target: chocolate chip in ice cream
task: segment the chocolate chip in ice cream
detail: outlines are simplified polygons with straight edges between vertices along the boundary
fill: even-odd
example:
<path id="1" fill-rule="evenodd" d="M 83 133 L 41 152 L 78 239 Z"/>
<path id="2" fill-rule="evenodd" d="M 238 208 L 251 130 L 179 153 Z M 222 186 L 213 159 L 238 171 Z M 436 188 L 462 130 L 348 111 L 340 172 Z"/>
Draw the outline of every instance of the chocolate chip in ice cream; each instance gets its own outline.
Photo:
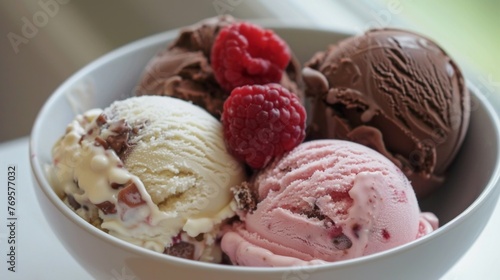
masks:
<path id="1" fill-rule="evenodd" d="M 165 249 L 164 253 L 170 255 L 182 258 L 189 259 L 193 259 L 194 255 L 194 245 L 183 241 L 180 242 L 169 247 Z"/>
<path id="2" fill-rule="evenodd" d="M 251 213 L 252 211 L 256 209 L 257 202 L 257 198 L 256 195 L 252 189 L 251 184 L 247 182 L 243 182 L 238 186 L 234 187 L 231 189 L 233 193 L 237 206 L 238 209 Z"/>
<path id="3" fill-rule="evenodd" d="M 81 206 L 75 199 L 73 195 L 67 195 L 66 199 L 67 199 L 69 205 L 75 210 L 77 210 L 81 208 Z"/>
<path id="4" fill-rule="evenodd" d="M 352 242 L 345 234 L 341 234 L 333 239 L 332 241 L 335 247 L 336 248 L 340 250 L 344 250 L 348 249 L 352 247 Z"/>
<path id="5" fill-rule="evenodd" d="M 110 124 L 108 129 L 113 133 L 107 137 L 106 140 L 111 148 L 116 152 L 118 156 L 120 156 L 125 153 L 126 150 L 130 147 L 129 142 L 130 133 L 132 129 L 128 123 L 123 119 L 117 121 Z"/>
<path id="6" fill-rule="evenodd" d="M 112 214 L 116 213 L 116 209 L 114 204 L 112 202 L 108 201 L 104 201 L 104 202 L 96 204 L 96 208 L 97 206 L 103 213 L 107 215 L 108 214 Z"/>
<path id="7" fill-rule="evenodd" d="M 324 220 L 326 217 L 321 211 L 315 202 L 314 204 L 310 209 L 306 209 L 303 213 L 305 215 L 309 218 L 315 218 L 319 220 Z"/>

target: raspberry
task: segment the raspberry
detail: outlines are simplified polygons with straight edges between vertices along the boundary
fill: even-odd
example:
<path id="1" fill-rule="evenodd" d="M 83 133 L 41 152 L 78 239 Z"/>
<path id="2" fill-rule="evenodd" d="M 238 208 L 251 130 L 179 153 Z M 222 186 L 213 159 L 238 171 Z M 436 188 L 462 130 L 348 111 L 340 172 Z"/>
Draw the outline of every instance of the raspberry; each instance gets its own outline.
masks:
<path id="1" fill-rule="evenodd" d="M 229 92 L 236 87 L 251 84 L 257 84 L 278 83 L 281 79 L 282 74 L 289 62 L 291 57 L 291 53 L 289 48 L 285 41 L 283 40 L 271 30 L 263 29 L 255 25 L 245 22 L 232 24 L 227 26 L 220 31 L 216 38 L 211 51 L 211 65 L 216 79 L 221 87 Z"/>
<path id="2" fill-rule="evenodd" d="M 269 84 L 265 85 L 248 85 L 235 88 L 225 102 L 221 119 L 224 130 L 224 138 L 230 152 L 253 168 L 258 169 L 263 167 L 275 157 L 291 150 L 303 141 L 305 135 L 306 111 L 297 97 L 279 84 Z"/>

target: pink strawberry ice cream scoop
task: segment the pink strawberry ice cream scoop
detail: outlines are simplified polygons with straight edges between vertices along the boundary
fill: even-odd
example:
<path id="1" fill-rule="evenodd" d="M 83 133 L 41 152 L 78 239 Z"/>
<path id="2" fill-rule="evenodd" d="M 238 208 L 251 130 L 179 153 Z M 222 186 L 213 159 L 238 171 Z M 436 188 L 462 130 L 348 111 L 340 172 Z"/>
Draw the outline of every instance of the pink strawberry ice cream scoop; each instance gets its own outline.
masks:
<path id="1" fill-rule="evenodd" d="M 303 265 L 344 260 L 380 252 L 412 241 L 436 229 L 438 225 L 437 217 L 431 213 L 421 213 L 413 188 L 401 170 L 389 160 L 374 150 L 353 142 L 338 140 L 317 140 L 303 143 L 281 158 L 274 161 L 251 180 L 233 189 L 241 221 L 234 223 L 222 237 L 221 246 L 233 264 L 247 266 L 280 266 Z"/>

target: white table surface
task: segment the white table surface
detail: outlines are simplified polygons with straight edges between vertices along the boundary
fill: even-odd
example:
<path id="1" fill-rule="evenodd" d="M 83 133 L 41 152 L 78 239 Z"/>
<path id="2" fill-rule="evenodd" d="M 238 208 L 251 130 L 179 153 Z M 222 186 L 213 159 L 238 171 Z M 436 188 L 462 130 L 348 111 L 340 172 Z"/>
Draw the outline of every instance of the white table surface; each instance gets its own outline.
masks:
<path id="1" fill-rule="evenodd" d="M 63 246 L 57 239 L 43 215 L 35 195 L 29 162 L 28 143 L 28 137 L 0 144 L 0 183 L 1 187 L 0 194 L 0 279 L 92 279 L 90 275 L 69 255 Z M 500 231 L 500 204 L 499 202 L 487 226 L 472 247 L 452 269 L 442 278 L 443 280 L 500 279 L 500 267 L 497 256 L 500 251 L 500 243 L 498 239 Z M 13 273 L 7 270 L 7 239 L 8 235 L 7 220 L 7 201 L 6 197 L 7 167 L 11 164 L 17 165 L 17 205 L 16 209 L 18 218 L 16 238 L 17 244 L 17 271 Z M 114 278 L 110 274 L 110 279 Z"/>

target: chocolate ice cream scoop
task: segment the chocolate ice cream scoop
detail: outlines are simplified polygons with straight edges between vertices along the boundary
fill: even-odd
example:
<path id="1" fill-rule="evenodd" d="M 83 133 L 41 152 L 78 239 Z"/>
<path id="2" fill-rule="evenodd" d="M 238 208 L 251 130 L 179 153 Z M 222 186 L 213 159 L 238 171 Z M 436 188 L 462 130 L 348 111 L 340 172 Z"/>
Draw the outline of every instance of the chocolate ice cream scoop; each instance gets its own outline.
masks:
<path id="1" fill-rule="evenodd" d="M 167 95 L 190 101 L 204 108 L 215 117 L 220 118 L 223 103 L 230 93 L 223 90 L 216 80 L 209 60 L 212 46 L 220 30 L 226 26 L 236 22 L 232 16 L 224 15 L 203 20 L 193 25 L 182 28 L 177 38 L 168 48 L 158 53 L 147 65 L 135 95 Z M 297 59 L 293 58 L 288 65 L 280 83 L 303 100 L 303 92 L 298 84 L 301 79 L 301 67 Z"/>
<path id="2" fill-rule="evenodd" d="M 470 96 L 460 69 L 444 50 L 431 40 L 418 34 L 407 31 L 394 29 L 379 29 L 367 31 L 364 35 L 349 38 L 335 45 L 331 45 L 326 51 L 315 54 L 305 65 L 303 75 L 306 86 L 306 95 L 312 98 L 312 120 L 308 135 L 308 139 L 335 138 L 351 140 L 368 146 L 377 150 L 390 159 L 403 170 L 410 180 L 418 196 L 423 197 L 443 183 L 447 169 L 461 145 L 468 127 L 470 111 Z"/>

